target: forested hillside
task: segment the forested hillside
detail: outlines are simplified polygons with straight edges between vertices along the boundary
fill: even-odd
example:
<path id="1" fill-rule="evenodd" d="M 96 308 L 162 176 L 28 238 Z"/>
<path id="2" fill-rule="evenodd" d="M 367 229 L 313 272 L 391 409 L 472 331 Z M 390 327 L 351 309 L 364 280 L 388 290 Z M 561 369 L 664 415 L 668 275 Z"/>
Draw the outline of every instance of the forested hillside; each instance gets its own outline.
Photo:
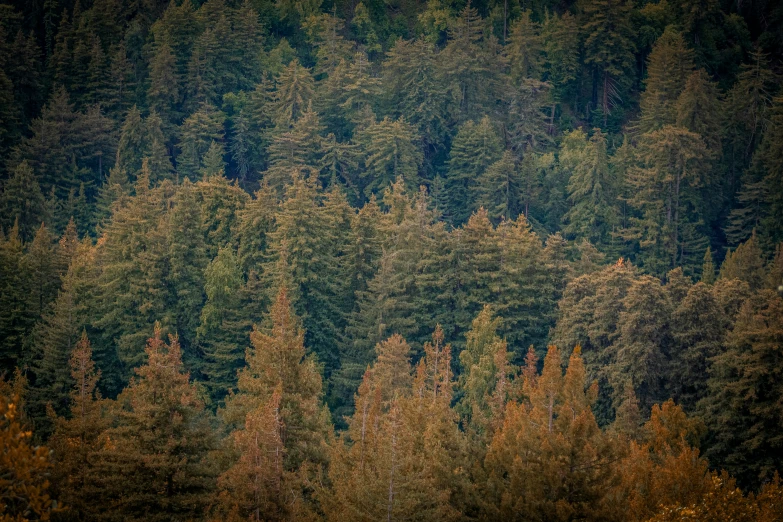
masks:
<path id="1" fill-rule="evenodd" d="M 783 520 L 783 290 L 783 4 L 774 1 L 680 0 L 349 0 L 4 0 L 0 13 L 0 520 L 237 520 L 611 520 Z"/>

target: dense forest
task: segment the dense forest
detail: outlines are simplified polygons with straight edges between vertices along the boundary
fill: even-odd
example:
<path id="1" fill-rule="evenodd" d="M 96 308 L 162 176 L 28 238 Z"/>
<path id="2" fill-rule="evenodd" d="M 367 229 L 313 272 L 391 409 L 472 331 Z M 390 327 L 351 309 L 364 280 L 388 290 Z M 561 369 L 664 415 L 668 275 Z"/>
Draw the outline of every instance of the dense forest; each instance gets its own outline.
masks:
<path id="1" fill-rule="evenodd" d="M 770 0 L 94 0 L 3 1 L 0 11 L 0 521 L 438 520 L 783 521 L 783 516 L 783 228 L 783 4 Z"/>

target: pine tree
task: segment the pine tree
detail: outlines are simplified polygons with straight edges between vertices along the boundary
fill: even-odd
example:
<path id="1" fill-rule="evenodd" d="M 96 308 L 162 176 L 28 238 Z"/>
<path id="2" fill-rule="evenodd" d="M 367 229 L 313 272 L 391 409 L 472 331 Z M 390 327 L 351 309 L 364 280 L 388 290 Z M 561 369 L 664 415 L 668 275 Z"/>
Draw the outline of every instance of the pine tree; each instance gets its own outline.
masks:
<path id="1" fill-rule="evenodd" d="M 488 478 L 487 496 L 481 499 L 482 515 L 492 518 L 517 518 L 515 514 L 524 513 L 528 517 L 542 520 L 596 517 L 609 520 L 612 489 L 616 473 L 613 463 L 619 452 L 613 440 L 598 427 L 591 409 L 597 391 L 595 385 L 585 390 L 586 372 L 577 347 L 570 358 L 564 377 L 557 347 L 551 346 L 547 353 L 542 374 L 526 381 L 530 399 L 524 403 L 509 402 L 505 411 L 505 421 L 492 440 L 484 465 Z"/>
<path id="2" fill-rule="evenodd" d="M 561 164 L 572 170 L 568 186 L 569 198 L 572 205 L 564 217 L 565 223 L 564 232 L 579 238 L 583 238 L 598 246 L 608 246 L 611 242 L 611 235 L 618 222 L 614 199 L 617 183 L 610 168 L 606 148 L 606 136 L 598 129 L 594 129 L 594 134 L 586 144 L 584 133 L 574 130 L 564 141 L 564 145 L 561 151 Z M 582 143 L 575 143 L 578 139 Z"/>
<path id="3" fill-rule="evenodd" d="M 479 207 L 486 208 L 492 220 L 497 223 L 501 220 L 514 220 L 520 214 L 520 181 L 512 151 L 505 151 L 501 159 L 488 167 L 479 177 L 475 186 L 473 199 Z"/>
<path id="4" fill-rule="evenodd" d="M 48 217 L 45 206 L 44 197 L 32 169 L 27 162 L 22 162 L 14 169 L 12 178 L 5 181 L 0 199 L 0 206 L 2 217 L 0 224 L 4 230 L 8 231 L 16 224 L 19 233 L 23 241 L 28 241 L 33 239 L 35 232 Z"/>
<path id="5" fill-rule="evenodd" d="M 770 478 L 781 467 L 780 454 L 781 433 L 778 421 L 781 390 L 779 373 L 781 366 L 779 349 L 783 312 L 783 300 L 773 292 L 764 290 L 751 297 L 742 307 L 733 329 L 727 337 L 725 350 L 714 358 L 708 386 L 708 395 L 701 403 L 706 424 L 710 431 L 705 455 L 712 463 L 730 471 L 743 485 L 752 487 Z"/>
<path id="6" fill-rule="evenodd" d="M 181 153 L 177 160 L 177 170 L 181 177 L 188 177 L 192 180 L 197 180 L 202 157 L 206 153 L 213 142 L 221 142 L 224 137 L 224 126 L 225 114 L 218 110 L 210 104 L 204 103 L 184 121 L 180 130 L 181 134 L 179 148 Z"/>
<path id="7" fill-rule="evenodd" d="M 3 508 L 1 514 L 6 520 L 29 520 L 34 519 L 47 520 L 58 511 L 57 501 L 49 497 L 48 490 L 50 485 L 48 477 L 52 467 L 48 448 L 44 446 L 32 446 L 28 440 L 33 434 L 23 423 L 21 397 L 17 395 L 10 396 L 3 392 L 0 396 L 0 443 L 4 449 L 0 457 L 0 464 L 5 473 L 0 490 L 0 501 Z"/>
<path id="8" fill-rule="evenodd" d="M 118 397 L 111 413 L 116 416 L 115 424 L 100 435 L 91 485 L 96 491 L 98 517 L 109 520 L 168 520 L 181 517 L 193 517 L 203 512 L 208 502 L 208 494 L 214 486 L 214 466 L 208 459 L 209 452 L 215 447 L 213 432 L 196 388 L 183 371 L 182 354 L 177 338 L 172 336 L 167 345 L 161 338 L 161 325 L 156 324 L 154 337 L 149 339 L 145 350 L 147 362 L 135 370 L 136 376 Z"/>
<path id="9" fill-rule="evenodd" d="M 424 149 L 429 150 L 443 144 L 448 127 L 446 93 L 442 90 L 443 80 L 436 64 L 438 55 L 434 46 L 420 38 L 410 41 L 398 39 L 388 51 L 383 66 L 383 83 L 386 96 L 389 100 L 388 104 L 394 117 L 402 117 L 415 127 L 424 144 Z"/>
<path id="10" fill-rule="evenodd" d="M 673 312 L 671 323 L 673 342 L 671 353 L 671 394 L 675 401 L 688 411 L 695 411 L 696 403 L 705 396 L 706 385 L 709 375 L 709 361 L 721 351 L 723 343 L 725 324 L 722 310 L 706 284 L 698 283 L 689 290 L 687 295 Z"/>
<path id="11" fill-rule="evenodd" d="M 359 176 L 367 178 L 364 184 L 364 192 L 367 197 L 379 193 L 398 178 L 402 178 L 406 186 L 414 187 L 418 184 L 420 167 L 422 162 L 422 153 L 419 143 L 419 138 L 412 126 L 402 119 L 394 121 L 384 117 L 382 121 L 375 123 L 360 131 L 355 138 L 356 142 L 362 145 L 365 153 L 364 164 L 366 168 Z"/>
<path id="12" fill-rule="evenodd" d="M 717 153 L 721 151 L 721 140 L 722 130 L 719 116 L 722 108 L 717 89 L 703 69 L 698 69 L 690 74 L 686 80 L 684 88 L 675 105 L 676 125 L 702 136 L 709 149 Z"/>
<path id="13" fill-rule="evenodd" d="M 108 403 L 101 398 L 96 385 L 100 377 L 100 370 L 96 369 L 89 340 L 84 330 L 68 358 L 68 367 L 72 384 L 69 396 L 69 405 L 70 417 L 58 416 L 54 419 L 54 432 L 49 440 L 49 446 L 52 450 L 54 463 L 53 481 L 60 498 L 72 514 L 85 518 L 97 510 L 91 498 L 90 483 L 95 464 L 90 461 L 90 456 L 98 449 L 100 434 L 109 427 L 110 420 L 103 415 Z"/>
<path id="14" fill-rule="evenodd" d="M 106 224 L 101 241 L 96 252 L 96 263 L 101 269 L 96 281 L 94 326 L 100 329 L 101 336 L 93 339 L 96 345 L 96 358 L 104 373 L 104 386 L 108 389 L 121 385 L 133 368 L 141 363 L 144 355 L 140 346 L 144 342 L 146 329 L 159 318 L 164 326 L 172 324 L 168 289 L 164 285 L 167 263 L 166 229 L 159 226 L 164 213 L 165 196 L 162 187 L 149 188 L 149 169 L 144 169 L 134 185 L 135 195 L 115 207 L 110 221 Z"/>
<path id="15" fill-rule="evenodd" d="M 347 232 L 350 223 L 345 210 L 351 211 L 343 196 L 338 193 L 333 193 L 338 200 L 323 199 L 317 190 L 314 179 L 295 178 L 286 191 L 286 197 L 276 216 L 277 227 L 270 235 L 269 257 L 263 268 L 268 292 L 275 292 L 282 281 L 288 281 L 294 307 L 304 323 L 308 347 L 316 353 L 321 363 L 325 365 L 326 377 L 338 366 L 337 340 L 350 306 L 343 298 L 346 281 L 340 279 L 341 274 L 337 269 L 346 246 Z"/>
<path id="16" fill-rule="evenodd" d="M 509 38 L 504 50 L 511 67 L 510 76 L 512 82 L 518 83 L 523 79 L 531 78 L 538 79 L 543 55 L 543 40 L 541 36 L 541 27 L 535 21 L 531 20 L 530 11 L 524 10 L 521 15 L 511 26 Z"/>
<path id="17" fill-rule="evenodd" d="M 26 272 L 29 279 L 31 293 L 30 298 L 32 307 L 28 310 L 37 318 L 43 315 L 55 297 L 60 286 L 60 274 L 58 269 L 54 238 L 48 228 L 43 223 L 39 228 L 27 249 L 23 262 L 26 266 Z"/>
<path id="18" fill-rule="evenodd" d="M 711 247 L 708 246 L 705 252 L 701 275 L 701 282 L 711 286 L 715 281 L 716 276 L 715 271 L 715 267 Z"/>
<path id="19" fill-rule="evenodd" d="M 24 259 L 23 243 L 19 237 L 18 225 L 15 224 L 6 235 L 0 235 L 0 330 L 3 334 L 0 340 L 0 366 L 8 371 L 16 366 L 25 353 L 23 347 L 28 338 L 29 333 L 35 324 L 36 316 L 28 311 L 33 309 L 37 303 L 32 303 L 30 297 L 32 293 Z"/>
<path id="20" fill-rule="evenodd" d="M 160 296 L 165 300 L 166 313 L 173 321 L 172 327 L 178 334 L 184 349 L 183 360 L 189 370 L 200 365 L 200 361 L 194 350 L 196 331 L 199 325 L 199 315 L 205 300 L 204 292 L 205 270 L 210 260 L 205 239 L 203 211 L 199 199 L 199 190 L 187 180 L 180 187 L 169 203 L 170 207 L 165 218 L 165 224 L 160 224 L 160 232 L 165 235 L 165 270 L 159 283 L 162 291 L 169 294 Z"/>
<path id="21" fill-rule="evenodd" d="M 264 502 L 271 504 L 274 509 L 267 515 L 275 520 L 296 515 L 297 506 L 301 504 L 309 473 L 317 471 L 317 467 L 325 461 L 324 443 L 329 427 L 328 413 L 321 404 L 322 382 L 315 359 L 306 355 L 303 332 L 294 313 L 285 288 L 281 288 L 269 313 L 267 326 L 255 329 L 251 334 L 251 346 L 246 353 L 246 367 L 239 372 L 238 392 L 228 400 L 225 413 L 226 420 L 236 426 L 234 438 L 242 452 L 239 460 L 220 479 L 222 490 L 238 492 L 236 496 L 226 495 L 227 508 L 236 507 L 251 515 Z M 259 468 L 249 460 L 253 453 L 269 447 L 280 456 L 269 459 L 279 468 Z M 253 465 L 249 475 L 264 473 L 259 479 L 268 484 L 247 485 L 246 471 L 249 465 Z M 267 434 L 253 442 L 252 436 L 262 433 Z M 264 489 L 263 495 L 256 496 L 254 489 Z"/>
<path id="22" fill-rule="evenodd" d="M 503 145 L 488 117 L 484 117 L 478 124 L 468 121 L 462 125 L 453 141 L 449 156 L 446 184 L 450 199 L 450 211 L 455 225 L 465 222 L 475 205 L 469 199 L 474 190 L 476 180 L 494 163 L 502 158 Z"/>
<path id="23" fill-rule="evenodd" d="M 481 17 L 473 5 L 467 4 L 449 26 L 449 40 L 441 55 L 440 67 L 444 77 L 444 82 L 456 106 L 454 110 L 459 122 L 479 119 L 493 103 L 501 88 L 500 71 L 504 70 L 505 62 L 496 38 L 484 34 Z"/>
<path id="24" fill-rule="evenodd" d="M 573 94 L 574 85 L 579 73 L 579 30 L 576 18 L 567 11 L 560 16 L 555 14 L 547 15 L 542 28 L 543 44 L 546 59 L 544 69 L 547 74 L 547 80 L 553 85 L 551 90 L 553 101 L 550 114 L 549 133 L 553 133 L 557 103 L 561 103 Z"/>
<path id="25" fill-rule="evenodd" d="M 695 199 L 694 189 L 702 184 L 707 170 L 708 151 L 701 137 L 678 127 L 668 126 L 643 136 L 637 152 L 642 167 L 632 169 L 626 181 L 635 192 L 628 202 L 639 211 L 640 217 L 631 218 L 631 226 L 621 232 L 624 238 L 638 244 L 642 252 L 641 259 L 645 267 L 655 273 L 663 272 L 665 267 L 686 266 L 695 262 L 694 256 L 705 247 L 699 233 L 700 216 Z"/>
<path id="26" fill-rule="evenodd" d="M 497 335 L 500 319 L 494 318 L 490 306 L 485 306 L 472 323 L 472 328 L 466 335 L 466 348 L 460 354 L 460 363 L 462 370 L 458 387 L 462 392 L 462 397 L 458 407 L 466 425 L 484 440 L 492 435 L 493 429 L 502 423 L 501 416 L 505 406 L 509 375 L 512 373 L 505 341 Z"/>
<path id="27" fill-rule="evenodd" d="M 200 350 L 205 355 L 202 372 L 206 377 L 206 383 L 213 401 L 220 401 L 236 385 L 236 374 L 243 364 L 243 349 L 247 343 L 246 339 L 250 329 L 243 321 L 240 307 L 243 282 L 236 256 L 229 248 L 221 248 L 216 256 L 206 268 L 204 288 L 207 299 L 201 311 L 201 321 L 196 333 L 196 341 Z"/>
<path id="28" fill-rule="evenodd" d="M 274 118 L 276 123 L 283 128 L 290 127 L 302 114 L 308 107 L 314 96 L 314 82 L 309 70 L 302 66 L 297 59 L 293 59 L 277 78 L 277 87 L 274 94 L 273 105 Z"/>
<path id="29" fill-rule="evenodd" d="M 150 62 L 150 83 L 147 93 L 147 97 L 150 109 L 155 110 L 169 126 L 178 119 L 178 106 L 181 95 L 181 91 L 176 70 L 176 60 L 169 42 L 165 39 L 161 42 L 155 42 L 155 51 Z"/>
<path id="30" fill-rule="evenodd" d="M 670 320 L 672 309 L 671 300 L 657 279 L 647 276 L 643 276 L 631 284 L 622 302 L 623 310 L 619 316 L 617 327 L 619 336 L 610 350 L 616 358 L 613 365 L 608 368 L 610 383 L 616 391 L 622 390 L 625 379 L 631 383 L 644 411 L 665 398 L 665 378 L 668 374 L 668 355 L 671 341 Z"/>
<path id="31" fill-rule="evenodd" d="M 720 279 L 736 279 L 746 282 L 753 291 L 763 288 L 765 275 L 764 266 L 764 258 L 755 233 L 748 240 L 737 247 L 735 251 L 729 251 L 721 265 L 720 274 Z"/>
<path id="32" fill-rule="evenodd" d="M 687 47 L 683 37 L 672 26 L 668 26 L 662 35 L 656 41 L 648 58 L 647 77 L 640 101 L 641 115 L 636 130 L 641 133 L 650 132 L 675 123 L 681 115 L 677 112 L 679 99 L 694 68 L 692 53 Z"/>
<path id="33" fill-rule="evenodd" d="M 595 72 L 593 76 L 593 104 L 601 108 L 604 127 L 606 127 L 609 113 L 618 104 L 623 82 L 634 65 L 633 53 L 635 48 L 633 30 L 630 17 L 632 5 L 625 0 L 588 0 L 582 6 L 582 30 L 585 37 L 585 64 L 593 67 Z M 599 90 L 601 94 L 600 102 L 598 98 Z"/>

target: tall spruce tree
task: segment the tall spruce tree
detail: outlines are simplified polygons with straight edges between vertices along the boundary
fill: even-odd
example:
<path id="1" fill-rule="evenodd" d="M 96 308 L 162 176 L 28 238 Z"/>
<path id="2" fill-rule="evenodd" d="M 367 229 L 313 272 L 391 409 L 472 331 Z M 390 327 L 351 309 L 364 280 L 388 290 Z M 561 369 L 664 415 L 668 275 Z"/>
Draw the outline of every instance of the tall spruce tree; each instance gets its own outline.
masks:
<path id="1" fill-rule="evenodd" d="M 209 501 L 208 494 L 214 487 L 215 469 L 208 456 L 215 446 L 214 433 L 197 390 L 183 370 L 181 351 L 177 337 L 171 336 L 168 344 L 161 339 L 161 327 L 156 323 L 154 336 L 148 340 L 145 352 L 147 359 L 145 364 L 135 369 L 136 376 L 118 398 L 112 409 L 115 420 L 112 426 L 100 435 L 99 447 L 95 456 L 96 465 L 91 480 L 96 492 L 98 517 L 109 520 L 167 520 L 192 517 L 202 514 Z"/>

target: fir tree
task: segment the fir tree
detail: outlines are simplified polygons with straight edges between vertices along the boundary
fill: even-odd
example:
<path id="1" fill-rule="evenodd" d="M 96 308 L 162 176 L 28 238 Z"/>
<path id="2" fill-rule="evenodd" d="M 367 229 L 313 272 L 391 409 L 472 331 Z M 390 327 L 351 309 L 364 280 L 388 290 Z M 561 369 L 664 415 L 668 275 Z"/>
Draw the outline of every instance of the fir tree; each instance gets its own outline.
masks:
<path id="1" fill-rule="evenodd" d="M 641 133 L 650 132 L 675 123 L 680 115 L 677 111 L 678 107 L 678 100 L 685 87 L 693 68 L 692 52 L 688 49 L 683 37 L 670 25 L 656 42 L 648 58 L 647 77 L 645 84 L 645 89 L 640 100 L 641 116 L 636 129 Z"/>
<path id="2" fill-rule="evenodd" d="M 727 336 L 725 351 L 715 356 L 708 384 L 709 393 L 702 403 L 705 420 L 710 431 L 705 454 L 710 461 L 730 471 L 744 484 L 752 486 L 768 479 L 781 467 L 780 448 L 779 406 L 781 393 L 779 374 L 780 364 L 779 343 L 783 313 L 783 300 L 771 291 L 760 291 L 743 305 L 733 329 Z"/>
<path id="3" fill-rule="evenodd" d="M 192 517 L 203 512 L 208 502 L 207 493 L 214 487 L 215 473 L 213 464 L 208 461 L 208 454 L 215 446 L 212 429 L 196 388 L 183 371 L 181 350 L 177 338 L 172 336 L 167 345 L 161 338 L 161 327 L 156 323 L 154 337 L 149 339 L 145 351 L 147 362 L 135 370 L 136 376 L 118 397 L 112 411 L 116 418 L 114 425 L 101 434 L 91 486 L 97 489 L 99 517 L 110 520 L 168 520 L 181 517 Z"/>
<path id="4" fill-rule="evenodd" d="M 446 185 L 451 202 L 450 209 L 455 226 L 467 220 L 470 210 L 476 206 L 468 204 L 470 194 L 474 193 L 474 188 L 476 181 L 492 164 L 501 159 L 503 148 L 502 143 L 493 127 L 489 118 L 485 117 L 477 124 L 472 121 L 467 122 L 461 126 L 452 144 L 448 164 L 449 169 L 446 181 Z"/>
<path id="5" fill-rule="evenodd" d="M 561 164 L 573 170 L 568 184 L 569 196 L 572 206 L 564 216 L 564 220 L 567 224 L 564 228 L 565 233 L 586 239 L 595 245 L 604 246 L 611 243 L 611 235 L 617 224 L 617 214 L 614 204 L 614 197 L 616 193 L 616 181 L 610 168 L 606 148 L 606 136 L 598 129 L 594 129 L 594 133 L 587 144 L 583 133 L 574 130 L 565 141 L 561 154 Z"/>
<path id="6" fill-rule="evenodd" d="M 379 193 L 396 179 L 402 178 L 407 186 L 416 187 L 419 177 L 419 170 L 422 160 L 422 155 L 417 136 L 411 125 L 401 119 L 395 121 L 385 118 L 381 122 L 375 123 L 364 129 L 356 136 L 356 141 L 364 147 L 365 156 L 364 163 L 366 168 L 360 175 L 368 179 L 364 183 L 364 192 L 366 196 Z"/>
<path id="7" fill-rule="evenodd" d="M 243 361 L 243 352 L 250 326 L 243 323 L 240 307 L 243 282 L 235 254 L 227 248 L 221 248 L 216 256 L 205 269 L 205 291 L 207 299 L 201 311 L 201 321 L 196 333 L 196 341 L 205 358 L 202 371 L 206 378 L 206 384 L 210 391 L 213 401 L 220 401 L 236 385 L 236 372 L 241 368 Z"/>
<path id="8" fill-rule="evenodd" d="M 97 383 L 100 378 L 100 370 L 96 369 L 92 356 L 92 349 L 85 331 L 81 336 L 69 356 L 68 367 L 72 384 L 69 396 L 69 405 L 70 417 L 58 416 L 54 419 L 54 432 L 49 440 L 49 445 L 52 450 L 55 464 L 53 476 L 53 480 L 60 499 L 65 503 L 71 513 L 78 517 L 87 517 L 98 510 L 90 496 L 96 491 L 90 491 L 91 478 L 95 468 L 95 463 L 90 461 L 90 457 L 99 447 L 99 436 L 109 427 L 110 421 L 104 414 L 108 402 L 103 400 L 97 390 Z"/>
<path id="9" fill-rule="evenodd" d="M 9 231 L 12 226 L 17 226 L 22 240 L 27 241 L 32 240 L 37 230 L 48 217 L 42 192 L 35 175 L 27 162 L 21 162 L 14 170 L 13 176 L 4 182 L 0 196 L 0 206 L 2 217 L 0 224 L 4 230 Z"/>

